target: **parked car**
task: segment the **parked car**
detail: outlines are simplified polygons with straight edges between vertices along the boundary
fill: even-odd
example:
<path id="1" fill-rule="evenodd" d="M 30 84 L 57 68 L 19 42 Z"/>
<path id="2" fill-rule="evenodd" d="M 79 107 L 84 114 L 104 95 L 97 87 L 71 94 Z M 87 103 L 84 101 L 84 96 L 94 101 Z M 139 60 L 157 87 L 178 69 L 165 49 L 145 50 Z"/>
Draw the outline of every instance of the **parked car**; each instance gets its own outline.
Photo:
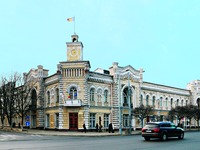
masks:
<path id="1" fill-rule="evenodd" d="M 183 139 L 184 137 L 184 129 L 181 128 L 176 126 L 171 122 L 150 122 L 146 124 L 142 129 L 142 138 L 143 136 L 145 140 L 148 141 L 151 139 L 149 138 L 159 138 L 164 141 L 168 139 L 168 137 L 178 137 L 179 139 Z"/>

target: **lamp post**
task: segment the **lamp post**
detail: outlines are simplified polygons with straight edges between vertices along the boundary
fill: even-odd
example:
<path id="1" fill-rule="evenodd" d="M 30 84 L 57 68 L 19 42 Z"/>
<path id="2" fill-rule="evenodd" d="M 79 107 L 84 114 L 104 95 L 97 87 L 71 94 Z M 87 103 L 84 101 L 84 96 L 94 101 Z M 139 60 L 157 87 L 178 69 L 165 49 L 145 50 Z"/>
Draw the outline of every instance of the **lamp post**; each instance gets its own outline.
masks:
<path id="1" fill-rule="evenodd" d="M 119 79 L 118 77 L 119 81 L 118 80 L 119 88 L 119 109 L 118 107 L 119 111 L 119 134 L 122 135 L 122 118 L 121 114 L 122 116 L 121 109 L 121 88 L 120 77 L 120 73 L 119 75 Z"/>
<path id="2" fill-rule="evenodd" d="M 131 97 L 130 86 L 130 74 L 128 71 L 128 96 L 129 110 L 129 133 L 130 135 L 132 131 L 131 126 L 131 119 L 132 121 L 131 112 L 131 100 L 130 95 Z"/>

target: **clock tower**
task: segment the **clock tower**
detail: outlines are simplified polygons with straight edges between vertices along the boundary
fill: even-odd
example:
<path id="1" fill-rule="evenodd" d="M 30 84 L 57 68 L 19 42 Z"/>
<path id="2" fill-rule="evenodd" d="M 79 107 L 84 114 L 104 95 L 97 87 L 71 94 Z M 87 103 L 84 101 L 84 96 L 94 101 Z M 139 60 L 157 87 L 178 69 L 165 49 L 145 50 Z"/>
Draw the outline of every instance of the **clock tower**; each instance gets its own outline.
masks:
<path id="1" fill-rule="evenodd" d="M 69 42 L 66 42 L 67 48 L 67 61 L 82 61 L 83 59 L 83 46 L 82 42 L 79 42 L 78 39 L 78 35 L 75 34 L 71 36 L 71 40 L 73 41 Z"/>

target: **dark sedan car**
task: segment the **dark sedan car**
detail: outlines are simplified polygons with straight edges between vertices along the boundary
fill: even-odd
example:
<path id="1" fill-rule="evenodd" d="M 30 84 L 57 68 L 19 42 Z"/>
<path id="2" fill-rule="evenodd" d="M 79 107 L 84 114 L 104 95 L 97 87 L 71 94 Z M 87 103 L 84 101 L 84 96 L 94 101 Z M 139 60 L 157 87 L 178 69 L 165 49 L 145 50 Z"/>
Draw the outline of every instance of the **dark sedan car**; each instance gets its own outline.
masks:
<path id="1" fill-rule="evenodd" d="M 178 137 L 179 139 L 183 139 L 184 137 L 184 130 L 181 128 L 176 126 L 171 122 L 150 122 L 146 124 L 142 129 L 142 138 L 143 136 L 146 141 L 150 140 L 150 138 L 159 138 L 163 140 L 167 140 L 169 136 L 170 137 Z"/>

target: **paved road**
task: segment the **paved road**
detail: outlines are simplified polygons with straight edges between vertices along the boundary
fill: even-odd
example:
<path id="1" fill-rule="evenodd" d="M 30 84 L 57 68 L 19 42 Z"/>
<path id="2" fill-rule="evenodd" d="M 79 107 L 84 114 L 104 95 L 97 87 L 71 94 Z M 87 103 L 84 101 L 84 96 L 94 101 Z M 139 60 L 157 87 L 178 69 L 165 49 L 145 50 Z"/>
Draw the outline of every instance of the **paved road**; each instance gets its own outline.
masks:
<path id="1" fill-rule="evenodd" d="M 196 150 L 200 150 L 200 132 L 186 132 L 184 140 L 178 140 L 177 138 L 173 138 L 167 141 L 153 140 L 149 141 L 145 141 L 140 135 L 124 136 L 114 136 L 92 137 L 78 137 L 60 136 L 56 136 L 34 135 L 18 133 L 10 133 L 0 132 L 0 150 L 36 150 L 170 150 L 190 150 L 188 149 Z"/>

